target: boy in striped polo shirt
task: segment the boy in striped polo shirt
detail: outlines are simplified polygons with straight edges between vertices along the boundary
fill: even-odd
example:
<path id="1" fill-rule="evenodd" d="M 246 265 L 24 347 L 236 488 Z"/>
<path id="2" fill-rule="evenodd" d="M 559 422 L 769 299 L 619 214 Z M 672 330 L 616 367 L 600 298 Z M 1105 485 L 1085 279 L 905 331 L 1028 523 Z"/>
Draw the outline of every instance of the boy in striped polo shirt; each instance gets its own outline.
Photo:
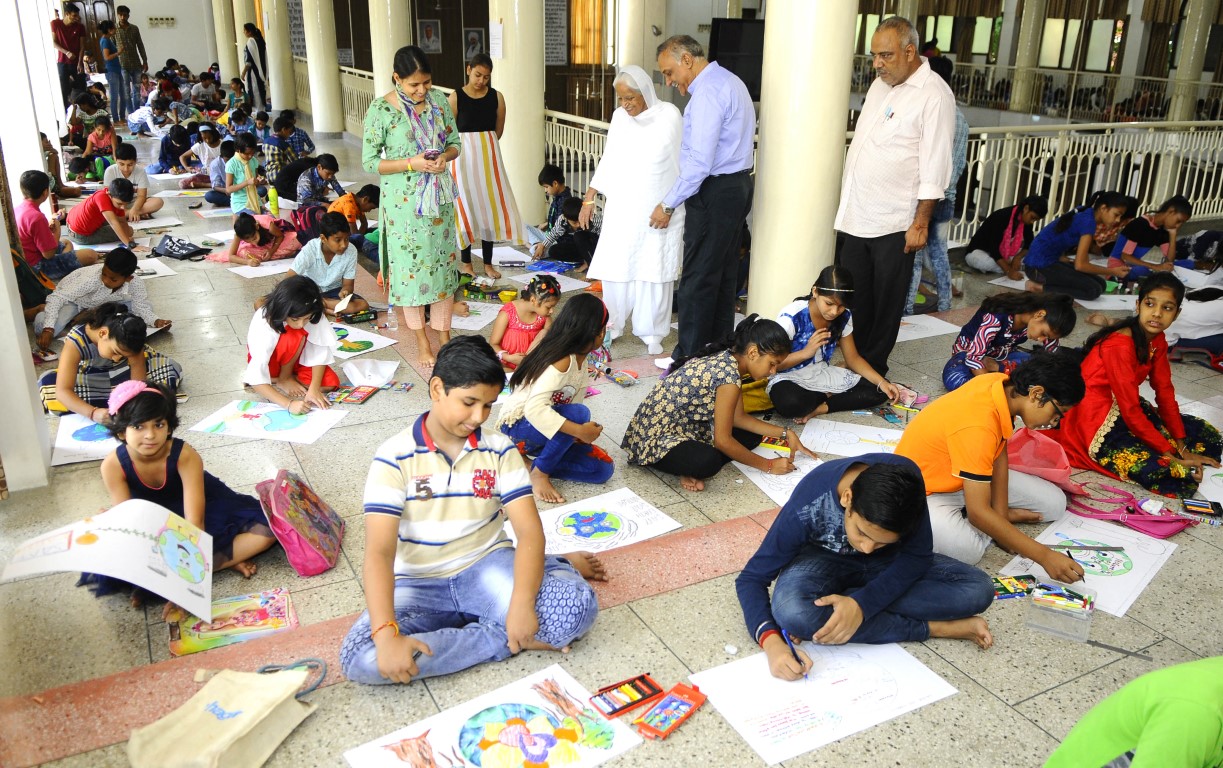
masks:
<path id="1" fill-rule="evenodd" d="M 544 535 L 524 462 L 516 447 L 501 433 L 480 430 L 504 384 L 504 373 L 489 343 L 479 336 L 457 337 L 440 350 L 429 384 L 432 410 L 378 448 L 367 479 L 364 497 L 366 548 L 363 578 L 368 607 L 344 639 L 339 658 L 348 679 L 365 684 L 408 683 L 414 678 L 444 675 L 486 662 L 503 660 L 523 649 L 564 650 L 592 627 L 598 611 L 594 592 L 565 558 L 544 555 Z M 503 530 L 504 516 L 509 518 L 517 539 L 516 549 Z"/>

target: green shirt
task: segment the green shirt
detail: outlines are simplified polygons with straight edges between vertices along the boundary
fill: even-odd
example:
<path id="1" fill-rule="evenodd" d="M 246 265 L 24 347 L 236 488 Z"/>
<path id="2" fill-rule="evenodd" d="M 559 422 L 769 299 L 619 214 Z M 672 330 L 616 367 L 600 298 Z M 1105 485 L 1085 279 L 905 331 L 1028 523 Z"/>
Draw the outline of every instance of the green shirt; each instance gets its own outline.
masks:
<path id="1" fill-rule="evenodd" d="M 1097 705 L 1082 718 L 1045 764 L 1045 768 L 1097 768 L 1130 751 L 1135 752 L 1131 768 L 1214 768 L 1223 765 L 1223 655 L 1178 665 L 1146 674 L 1132 681 Z"/>

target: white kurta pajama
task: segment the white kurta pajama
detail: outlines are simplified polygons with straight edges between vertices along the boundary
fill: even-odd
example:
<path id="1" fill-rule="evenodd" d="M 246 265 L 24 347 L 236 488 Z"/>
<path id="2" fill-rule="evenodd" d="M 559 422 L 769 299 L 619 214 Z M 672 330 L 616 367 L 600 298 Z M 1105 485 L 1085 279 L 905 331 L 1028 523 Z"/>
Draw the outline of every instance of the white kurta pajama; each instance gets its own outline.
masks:
<path id="1" fill-rule="evenodd" d="M 640 67 L 625 66 L 620 73 L 630 76 L 646 101 L 647 108 L 635 118 L 619 107 L 613 114 L 603 155 L 590 185 L 606 197 L 599 240 L 588 273 L 589 278 L 601 280 L 613 338 L 619 337 L 631 323 L 633 333 L 655 348 L 670 331 L 674 285 L 679 276 L 683 251 L 684 206 L 677 207 L 666 229 L 651 229 L 648 221 L 656 205 L 670 189 L 679 174 L 679 150 L 683 131 L 681 114 L 675 106 L 658 100 L 650 79 Z"/>

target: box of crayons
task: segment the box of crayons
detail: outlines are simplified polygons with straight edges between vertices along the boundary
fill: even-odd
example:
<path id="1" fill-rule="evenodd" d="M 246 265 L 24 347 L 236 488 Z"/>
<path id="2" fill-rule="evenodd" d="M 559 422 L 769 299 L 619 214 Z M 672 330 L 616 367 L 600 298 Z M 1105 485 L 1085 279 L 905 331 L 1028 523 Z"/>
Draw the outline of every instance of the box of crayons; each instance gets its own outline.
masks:
<path id="1" fill-rule="evenodd" d="M 1025 597 L 1031 593 L 1038 583 L 1035 577 L 1028 574 L 1015 576 L 997 576 L 992 579 L 995 591 L 995 600 Z"/>
<path id="2" fill-rule="evenodd" d="M 779 438 L 769 437 L 764 437 L 760 443 L 760 447 L 766 449 L 771 450 L 783 456 L 791 456 L 791 449 L 787 442 L 783 441 Z"/>
<path id="3" fill-rule="evenodd" d="M 1031 593 L 1031 604 L 1027 618 L 1027 626 L 1061 637 L 1078 642 L 1086 642 L 1089 636 L 1097 593 L 1089 587 L 1078 585 L 1071 586 L 1051 580 L 1038 582 Z"/>
<path id="4" fill-rule="evenodd" d="M 663 694 L 663 689 L 647 673 L 599 689 L 589 700 L 594 707 L 607 718 L 614 718 L 628 711 L 656 700 Z"/>

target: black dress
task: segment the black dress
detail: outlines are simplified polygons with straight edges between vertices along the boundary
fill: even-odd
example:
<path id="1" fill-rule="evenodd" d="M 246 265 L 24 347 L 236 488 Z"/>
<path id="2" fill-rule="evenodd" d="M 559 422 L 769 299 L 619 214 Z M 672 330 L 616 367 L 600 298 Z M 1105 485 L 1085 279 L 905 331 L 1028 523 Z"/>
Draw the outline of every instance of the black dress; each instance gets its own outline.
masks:
<path id="1" fill-rule="evenodd" d="M 456 122 L 459 133 L 474 133 L 496 130 L 496 125 L 498 105 L 498 98 L 496 90 L 489 86 L 487 94 L 483 98 L 476 99 L 468 96 L 462 88 L 456 89 L 457 105 Z"/>

